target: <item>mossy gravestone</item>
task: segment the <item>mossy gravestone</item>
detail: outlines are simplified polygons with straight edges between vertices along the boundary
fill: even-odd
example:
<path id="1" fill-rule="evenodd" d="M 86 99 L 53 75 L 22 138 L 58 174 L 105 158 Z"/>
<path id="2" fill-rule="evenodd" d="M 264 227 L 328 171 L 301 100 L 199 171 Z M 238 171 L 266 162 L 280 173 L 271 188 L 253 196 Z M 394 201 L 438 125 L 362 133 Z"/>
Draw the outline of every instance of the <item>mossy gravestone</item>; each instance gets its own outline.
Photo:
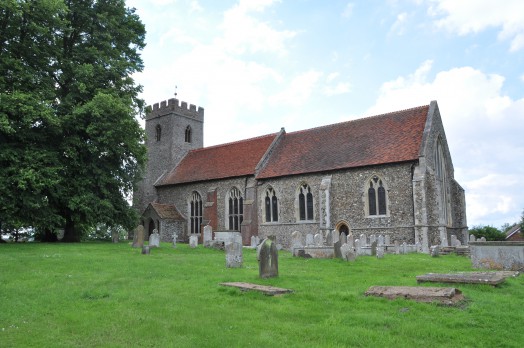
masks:
<path id="1" fill-rule="evenodd" d="M 257 252 L 257 256 L 259 263 L 259 276 L 262 278 L 278 277 L 278 252 L 276 244 L 274 241 L 275 236 L 271 236 L 271 237 L 264 239 L 258 248 Z"/>
<path id="2" fill-rule="evenodd" d="M 141 225 L 139 225 L 135 228 L 134 233 L 134 237 L 132 247 L 135 248 L 142 248 L 144 245 L 144 227 Z"/>

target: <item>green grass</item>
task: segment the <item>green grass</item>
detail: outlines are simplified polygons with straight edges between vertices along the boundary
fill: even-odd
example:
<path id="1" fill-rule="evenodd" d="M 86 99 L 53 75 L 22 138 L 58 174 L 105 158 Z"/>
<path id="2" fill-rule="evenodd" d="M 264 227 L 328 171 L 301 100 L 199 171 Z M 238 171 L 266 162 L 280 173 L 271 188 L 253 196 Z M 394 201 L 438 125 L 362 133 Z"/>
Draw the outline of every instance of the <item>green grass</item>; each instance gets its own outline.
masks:
<path id="1" fill-rule="evenodd" d="M 479 285 L 456 285 L 468 299 L 458 307 L 448 307 L 399 299 L 392 301 L 363 295 L 371 285 L 417 285 L 415 276 L 431 272 L 438 273 L 473 270 L 469 259 L 452 255 L 435 258 L 421 254 L 387 255 L 382 259 L 362 257 L 351 263 L 335 260 L 293 258 L 288 252 L 281 251 L 279 255 L 279 278 L 259 279 L 256 255 L 253 250 L 244 250 L 244 267 L 240 269 L 226 269 L 224 252 L 202 248 L 192 249 L 180 243 L 175 250 L 167 243 L 145 256 L 125 243 L 36 244 L 0 244 L 0 347 L 378 347 L 520 347 L 524 342 L 524 276 L 510 279 L 498 287 Z M 243 292 L 235 288 L 222 287 L 219 283 L 232 281 L 249 282 L 293 289 L 295 293 L 273 297 L 254 292 Z"/>

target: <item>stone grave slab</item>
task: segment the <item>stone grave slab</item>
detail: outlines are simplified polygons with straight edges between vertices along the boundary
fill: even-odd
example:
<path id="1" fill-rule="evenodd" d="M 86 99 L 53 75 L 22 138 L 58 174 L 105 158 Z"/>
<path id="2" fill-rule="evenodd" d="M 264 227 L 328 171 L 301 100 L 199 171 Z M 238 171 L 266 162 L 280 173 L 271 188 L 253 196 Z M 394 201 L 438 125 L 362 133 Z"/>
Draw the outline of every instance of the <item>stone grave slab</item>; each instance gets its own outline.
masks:
<path id="1" fill-rule="evenodd" d="M 419 302 L 437 302 L 446 305 L 453 305 L 464 299 L 461 291 L 455 288 L 424 287 L 396 286 L 371 286 L 365 293 L 366 296 L 384 297 L 390 299 L 403 298 L 413 300 Z"/>
<path id="2" fill-rule="evenodd" d="M 234 287 L 240 288 L 243 291 L 258 291 L 271 296 L 275 295 L 279 295 L 287 293 L 292 293 L 294 290 L 288 289 L 275 287 L 242 282 L 228 282 L 219 284 L 223 286 Z"/>
<path id="3" fill-rule="evenodd" d="M 504 282 L 507 277 L 517 276 L 518 272 L 505 271 L 507 272 L 466 272 L 446 274 L 431 273 L 423 275 L 416 276 L 417 282 L 428 282 L 451 283 L 474 284 L 484 284 L 496 286 L 497 285 Z"/>

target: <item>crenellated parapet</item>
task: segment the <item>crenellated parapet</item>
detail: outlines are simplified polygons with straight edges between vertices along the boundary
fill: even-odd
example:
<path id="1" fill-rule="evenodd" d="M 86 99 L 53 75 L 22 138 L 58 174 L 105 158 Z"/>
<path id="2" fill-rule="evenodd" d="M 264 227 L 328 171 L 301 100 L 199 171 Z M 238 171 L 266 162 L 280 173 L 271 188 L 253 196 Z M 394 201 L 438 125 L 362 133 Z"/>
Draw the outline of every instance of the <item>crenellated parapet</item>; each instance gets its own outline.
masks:
<path id="1" fill-rule="evenodd" d="M 172 99 L 158 103 L 152 104 L 152 110 L 146 117 L 146 119 L 151 119 L 173 113 L 189 117 L 203 120 L 204 114 L 204 108 L 200 107 L 197 108 L 194 104 L 189 104 L 189 108 L 187 102 L 182 101 L 181 104 L 177 98 L 170 98 Z"/>

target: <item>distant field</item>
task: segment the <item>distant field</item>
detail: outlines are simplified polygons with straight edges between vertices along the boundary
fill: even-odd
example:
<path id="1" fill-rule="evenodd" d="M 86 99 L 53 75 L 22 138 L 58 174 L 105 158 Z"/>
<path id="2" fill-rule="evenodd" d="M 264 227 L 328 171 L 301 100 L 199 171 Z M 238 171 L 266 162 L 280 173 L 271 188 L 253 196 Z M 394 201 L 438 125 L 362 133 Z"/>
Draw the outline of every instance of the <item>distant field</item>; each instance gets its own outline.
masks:
<path id="1" fill-rule="evenodd" d="M 244 267 L 240 269 L 226 269 L 224 252 L 202 248 L 190 249 L 186 244 L 178 244 L 175 250 L 167 243 L 145 256 L 125 243 L 40 244 L 0 244 L 0 347 L 522 347 L 524 342 L 524 275 L 510 279 L 498 287 L 479 285 L 455 285 L 466 297 L 466 301 L 455 308 L 403 300 L 389 300 L 364 296 L 364 292 L 372 285 L 417 285 L 415 276 L 431 272 L 472 271 L 470 259 L 452 255 L 435 258 L 423 254 L 387 255 L 382 259 L 364 256 L 351 263 L 342 261 L 294 258 L 286 251 L 279 253 L 279 278 L 259 279 L 255 250 L 244 249 Z M 218 286 L 222 282 L 248 282 L 293 289 L 294 293 L 275 297 Z"/>

